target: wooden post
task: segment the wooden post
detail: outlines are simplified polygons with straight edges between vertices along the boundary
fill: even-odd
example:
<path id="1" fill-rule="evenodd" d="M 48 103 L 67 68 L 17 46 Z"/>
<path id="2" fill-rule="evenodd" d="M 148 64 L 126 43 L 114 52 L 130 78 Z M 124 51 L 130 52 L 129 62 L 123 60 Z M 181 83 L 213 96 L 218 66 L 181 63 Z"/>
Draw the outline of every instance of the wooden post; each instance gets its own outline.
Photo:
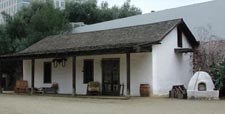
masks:
<path id="1" fill-rule="evenodd" d="M 73 80 L 72 84 L 73 88 L 73 92 L 72 95 L 75 96 L 76 94 L 76 56 L 73 56 L 72 63 L 72 82 Z"/>
<path id="2" fill-rule="evenodd" d="M 127 96 L 130 97 L 130 53 L 126 53 L 126 57 L 127 69 Z"/>
<path id="3" fill-rule="evenodd" d="M 1 63 L 2 63 L 0 59 L 0 92 L 1 94 L 2 92 L 2 64 Z"/>
<path id="4" fill-rule="evenodd" d="M 31 64 L 32 64 L 31 67 L 31 94 L 35 93 L 34 92 L 34 82 L 35 68 L 35 59 L 32 59 Z"/>

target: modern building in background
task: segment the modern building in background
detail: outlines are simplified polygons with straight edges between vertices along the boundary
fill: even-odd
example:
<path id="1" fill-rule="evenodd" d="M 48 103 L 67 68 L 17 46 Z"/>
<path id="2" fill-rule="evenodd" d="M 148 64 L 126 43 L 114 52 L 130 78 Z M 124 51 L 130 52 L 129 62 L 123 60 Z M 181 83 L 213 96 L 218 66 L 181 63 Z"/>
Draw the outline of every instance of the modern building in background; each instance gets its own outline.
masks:
<path id="1" fill-rule="evenodd" d="M 0 12 L 5 12 L 10 15 L 12 16 L 13 15 L 19 10 L 22 6 L 27 5 L 30 3 L 30 0 L 0 0 Z M 0 19 L 0 23 L 4 22 L 3 21 L 3 18 L 1 14 Z"/>
<path id="2" fill-rule="evenodd" d="M 112 29 L 131 26 L 138 25 L 153 23 L 160 21 L 170 20 L 172 19 L 183 18 L 186 23 L 196 38 L 201 41 L 206 41 L 220 39 L 225 39 L 225 27 L 224 23 L 225 17 L 224 13 L 225 9 L 225 0 L 212 0 L 212 1 L 201 3 L 186 6 L 175 8 L 159 11 L 154 12 L 141 15 L 133 16 L 121 19 L 118 19 L 100 23 L 78 27 L 72 31 L 76 33 L 83 32 L 97 31 L 101 30 Z"/>
<path id="3" fill-rule="evenodd" d="M 22 7 L 28 5 L 33 1 L 37 1 L 38 0 L 0 0 L 0 12 L 5 12 L 10 15 L 12 16 L 18 12 Z M 55 7 L 61 9 L 61 10 L 65 9 L 65 0 L 53 0 L 53 3 Z M 1 14 L 0 16 L 0 24 L 4 22 L 4 20 Z M 44 2 L 48 0 L 40 0 L 38 1 L 43 1 Z"/>
<path id="4" fill-rule="evenodd" d="M 62 10 L 65 9 L 65 0 L 53 0 L 53 4 L 54 4 L 56 8 L 58 8 Z"/>
<path id="5" fill-rule="evenodd" d="M 65 2 L 86 2 L 91 0 L 65 0 Z M 92 0 L 94 1 L 96 0 Z"/>

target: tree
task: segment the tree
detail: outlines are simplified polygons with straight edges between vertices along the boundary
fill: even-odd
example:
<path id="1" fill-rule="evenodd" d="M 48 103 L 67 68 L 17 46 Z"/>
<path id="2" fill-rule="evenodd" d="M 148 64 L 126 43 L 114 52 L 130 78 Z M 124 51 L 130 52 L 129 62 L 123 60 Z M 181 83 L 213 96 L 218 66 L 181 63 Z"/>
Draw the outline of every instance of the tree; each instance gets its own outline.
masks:
<path id="1" fill-rule="evenodd" d="M 4 19 L 5 19 L 5 24 L 1 26 L 0 32 L 3 34 L 0 37 L 0 41 L 6 46 L 3 46 L 0 53 L 4 54 L 9 53 L 11 53 L 19 51 L 36 42 L 47 36 L 52 35 L 65 33 L 71 30 L 71 27 L 67 18 L 64 12 L 58 9 L 55 9 L 52 3 L 50 2 L 45 3 L 41 2 L 32 2 L 31 5 L 24 7 L 16 14 L 12 17 L 9 15 L 5 13 L 2 14 Z"/>
<path id="2" fill-rule="evenodd" d="M 0 38 L 1 44 L 1 49 L 3 50 L 0 50 L 0 54 L 11 53 L 15 52 L 16 50 L 16 45 L 18 45 L 17 42 L 22 39 L 22 38 L 26 36 L 25 35 L 26 33 L 24 28 L 25 26 L 22 22 L 21 18 L 16 17 L 14 18 L 13 18 L 9 15 L 3 12 L 2 14 L 4 19 L 5 19 L 6 24 L 2 25 L 1 26 L 0 32 L 1 32 Z"/>
<path id="3" fill-rule="evenodd" d="M 9 42 L 8 38 L 6 34 L 6 30 L 4 26 L 2 25 L 0 25 L 0 55 L 5 53 L 9 52 L 9 47 L 8 42 Z"/>
<path id="4" fill-rule="evenodd" d="M 143 12 L 138 8 L 134 6 L 131 6 L 130 4 L 130 0 L 127 0 L 122 6 L 120 9 L 119 19 L 120 18 L 122 18 L 135 15 L 140 14 Z"/>
<path id="5" fill-rule="evenodd" d="M 65 33 L 69 31 L 70 31 L 70 27 L 69 22 L 66 17 L 63 11 L 59 10 L 60 9 L 55 9 L 53 5 L 49 3 L 45 4 L 41 7 L 41 8 L 36 11 L 34 15 L 30 18 L 27 32 L 29 33 L 28 36 L 30 38 L 35 38 L 36 36 L 36 39 L 34 39 L 34 43 L 35 42 L 47 36 L 57 34 Z"/>
<path id="6" fill-rule="evenodd" d="M 108 2 L 102 2 L 100 6 L 97 6 L 97 1 L 95 0 L 90 0 L 82 1 L 82 2 L 78 0 L 77 2 L 77 0 L 74 2 L 70 2 L 66 4 L 66 7 L 65 12 L 68 16 L 70 21 L 73 22 L 83 22 L 86 24 L 91 24 L 100 22 L 107 21 L 115 19 L 122 18 L 135 15 L 142 14 L 142 11 L 138 8 L 134 6 L 130 5 L 130 0 L 128 0 L 120 7 L 117 6 L 109 7 Z"/>
<path id="7" fill-rule="evenodd" d="M 18 12 L 13 16 L 11 16 L 3 12 L 2 15 L 5 21 L 5 23 L 1 25 L 0 26 L 0 55 L 3 54 L 14 53 L 19 51 L 38 41 L 47 36 L 52 35 L 66 33 L 70 31 L 71 27 L 67 18 L 64 12 L 58 9 L 55 9 L 52 3 L 50 2 L 45 3 L 43 2 L 32 2 L 31 5 L 24 7 Z M 1 65 L 6 67 L 1 67 L 2 72 L 8 74 L 11 78 L 12 84 L 7 86 L 12 87 L 15 85 L 12 83 L 22 75 L 22 61 L 17 60 L 15 61 L 2 61 Z"/>

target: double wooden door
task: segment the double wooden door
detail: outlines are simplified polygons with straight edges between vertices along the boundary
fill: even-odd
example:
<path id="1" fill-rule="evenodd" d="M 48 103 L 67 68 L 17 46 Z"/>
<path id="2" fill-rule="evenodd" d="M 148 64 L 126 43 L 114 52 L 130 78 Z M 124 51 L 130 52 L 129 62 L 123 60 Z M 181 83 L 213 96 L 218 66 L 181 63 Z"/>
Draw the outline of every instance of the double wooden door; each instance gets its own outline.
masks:
<path id="1" fill-rule="evenodd" d="M 102 85 L 103 89 L 102 93 L 103 95 L 118 96 L 120 95 L 120 60 L 118 59 L 103 59 L 102 62 L 102 71 L 103 81 Z"/>

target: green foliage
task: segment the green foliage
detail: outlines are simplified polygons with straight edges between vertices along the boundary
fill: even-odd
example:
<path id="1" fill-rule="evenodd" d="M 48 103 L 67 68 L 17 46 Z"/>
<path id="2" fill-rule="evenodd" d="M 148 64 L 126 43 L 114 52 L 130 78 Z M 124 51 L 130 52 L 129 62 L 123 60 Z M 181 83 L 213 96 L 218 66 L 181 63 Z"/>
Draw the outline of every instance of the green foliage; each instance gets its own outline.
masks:
<path id="1" fill-rule="evenodd" d="M 14 18 L 13 18 L 7 14 L 6 13 L 2 13 L 3 16 L 6 22 L 6 24 L 4 25 L 0 25 L 0 46 L 1 44 L 0 50 L 0 54 L 11 53 L 15 52 L 16 48 L 16 45 L 20 45 L 16 43 L 21 39 L 23 39 L 21 38 L 25 36 L 25 32 L 23 28 L 24 26 L 20 21 L 20 19 L 16 17 Z"/>
<path id="2" fill-rule="evenodd" d="M 130 4 L 130 0 L 127 0 L 120 9 L 119 19 L 120 18 L 122 18 L 135 15 L 140 14 L 141 14 L 141 10 L 140 9 L 135 7 L 136 6 L 131 6 Z"/>
<path id="3" fill-rule="evenodd" d="M 54 6 L 48 4 L 46 5 L 45 5 L 40 9 L 36 11 L 35 15 L 32 16 L 30 20 L 30 26 L 29 26 L 32 31 L 33 29 L 33 32 L 39 32 L 45 35 L 45 36 L 48 35 L 55 34 L 59 34 L 60 32 L 67 31 L 67 26 L 65 26 L 68 22 L 65 17 L 63 13 L 63 12 L 58 9 L 54 9 Z"/>
<path id="4" fill-rule="evenodd" d="M 65 12 L 68 16 L 70 21 L 73 22 L 83 22 L 86 24 L 91 24 L 100 22 L 107 21 L 115 19 L 122 18 L 135 15 L 142 14 L 142 11 L 138 8 L 134 6 L 130 5 L 130 0 L 128 0 L 120 7 L 117 6 L 109 7 L 108 2 L 103 2 L 102 1 L 101 6 L 97 6 L 97 1 L 95 0 L 90 0 L 82 1 L 76 0 L 76 2 L 70 2 L 66 4 L 66 7 Z"/>
<path id="5" fill-rule="evenodd" d="M 210 72 L 212 75 L 215 81 L 215 84 L 216 88 L 220 90 L 221 89 L 225 88 L 225 59 L 222 63 L 218 64 L 219 65 L 213 64 L 210 68 Z"/>
<path id="6" fill-rule="evenodd" d="M 114 19 L 121 18 L 134 15 L 141 14 L 141 10 L 135 7 L 130 5 L 130 0 L 127 0 L 121 7 L 115 6 L 110 8 L 108 2 L 101 2 L 101 6 L 97 6 L 97 0 L 76 0 L 76 2 L 67 3 L 65 11 L 63 11 L 54 8 L 53 4 L 54 3 L 50 1 L 46 3 L 40 2 L 35 2 L 31 3 L 31 5 L 24 7 L 12 17 L 4 12 L 2 14 L 5 20 L 5 24 L 0 26 L 0 54 L 14 53 L 23 49 L 40 40 L 45 37 L 50 35 L 61 34 L 69 32 L 72 29 L 69 23 L 69 19 L 72 22 L 83 22 L 89 24 L 106 21 Z"/>
<path id="7" fill-rule="evenodd" d="M 9 41 L 6 34 L 6 30 L 4 26 L 0 25 L 0 54 L 5 54 L 3 53 L 9 52 L 9 46 L 7 45 Z"/>
<path id="8" fill-rule="evenodd" d="M 21 50 L 38 41 L 47 36 L 52 35 L 65 33 L 70 31 L 71 27 L 67 18 L 64 12 L 58 9 L 55 9 L 52 3 L 50 2 L 46 3 L 40 2 L 33 2 L 32 4 L 26 7 L 23 7 L 17 14 L 12 17 L 6 13 L 2 13 L 4 20 L 5 18 L 5 23 L 4 25 L 0 25 L 0 46 L 1 44 L 0 50 L 0 54 L 3 54 L 16 52 Z"/>

